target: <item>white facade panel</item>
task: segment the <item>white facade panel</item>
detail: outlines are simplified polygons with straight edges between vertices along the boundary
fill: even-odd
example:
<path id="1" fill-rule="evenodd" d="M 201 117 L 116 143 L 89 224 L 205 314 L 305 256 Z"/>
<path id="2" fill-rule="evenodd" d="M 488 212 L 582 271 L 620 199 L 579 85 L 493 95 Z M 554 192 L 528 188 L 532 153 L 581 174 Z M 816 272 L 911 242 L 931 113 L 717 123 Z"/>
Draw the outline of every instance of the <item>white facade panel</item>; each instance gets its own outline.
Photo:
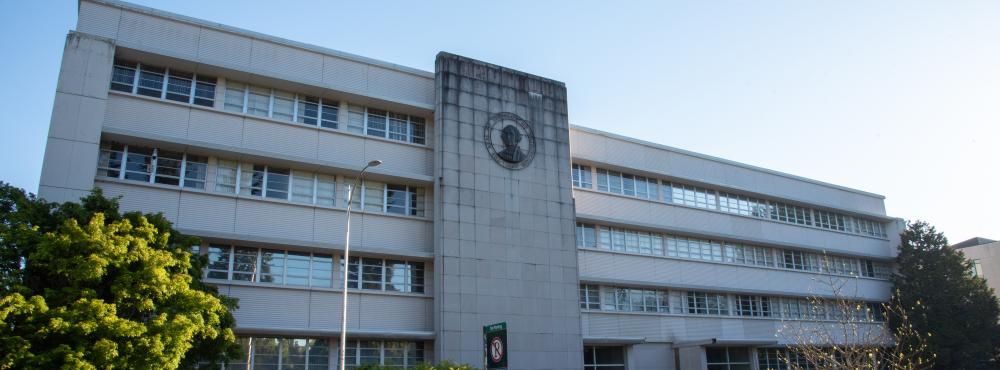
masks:
<path id="1" fill-rule="evenodd" d="M 221 31 L 203 27 L 202 26 L 198 51 L 198 59 L 203 62 L 208 64 L 217 65 L 233 69 L 246 71 L 250 69 L 251 59 L 252 39 Z"/>
<path id="2" fill-rule="evenodd" d="M 395 98 L 401 101 L 410 101 L 414 102 L 429 101 L 433 101 L 434 97 L 433 82 L 424 78 L 387 69 L 375 66 L 371 66 L 368 70 L 368 80 L 369 93 L 375 96 L 385 96 Z"/>
<path id="3" fill-rule="evenodd" d="M 335 56 L 323 56 L 323 84 L 335 89 L 340 89 L 351 92 L 362 92 L 368 90 L 368 66 L 364 64 L 359 63 Z M 427 101 L 433 101 L 432 98 Z"/>
<path id="4" fill-rule="evenodd" d="M 313 232 L 313 208 L 263 200 L 241 198 L 237 201 L 236 212 L 236 233 L 250 236 L 273 237 L 307 241 L 312 240 Z"/>
<path id="5" fill-rule="evenodd" d="M 100 187 L 104 192 L 105 196 L 110 198 L 121 197 L 119 201 L 121 212 L 136 211 L 144 213 L 162 213 L 170 221 L 176 224 L 178 219 L 178 207 L 180 194 L 179 190 L 166 189 L 154 186 L 144 187 L 138 192 L 135 191 L 136 187 L 127 183 L 111 180 L 113 181 L 97 181 L 94 186 Z"/>
<path id="6" fill-rule="evenodd" d="M 211 232 L 228 233 L 234 233 L 236 222 L 236 205 L 237 199 L 232 197 L 198 193 L 194 192 L 182 192 L 180 197 L 179 212 L 177 227 L 192 230 L 203 230 Z"/>
<path id="7" fill-rule="evenodd" d="M 323 64 L 323 58 L 321 54 L 276 44 L 271 42 L 256 39 L 252 41 L 251 72 L 259 71 L 267 75 L 287 80 L 317 84 L 322 84 Z"/>
<path id="8" fill-rule="evenodd" d="M 77 27 L 77 31 L 113 39 L 117 37 L 119 24 L 123 11 L 119 8 L 109 6 L 90 2 L 80 1 Z"/>
<path id="9" fill-rule="evenodd" d="M 317 155 L 317 129 L 299 125 L 285 124 L 249 118 L 245 119 L 244 130 L 244 147 L 271 153 L 279 153 L 283 155 L 302 158 L 315 159 Z"/>
<path id="10" fill-rule="evenodd" d="M 365 246 L 398 250 L 407 250 L 417 252 L 432 252 L 430 238 L 428 234 L 429 228 L 428 222 L 392 217 L 369 215 L 363 215 L 361 227 L 355 230 L 364 234 Z"/>
<path id="11" fill-rule="evenodd" d="M 365 154 L 366 160 L 375 159 L 379 159 L 383 161 L 383 165 L 379 167 L 386 170 L 430 175 L 433 173 L 432 166 L 432 152 L 429 148 L 404 145 L 378 140 L 367 139 L 365 143 Z"/>
<path id="12" fill-rule="evenodd" d="M 188 137 L 191 141 L 196 142 L 203 143 L 208 146 L 237 147 L 244 147 L 243 135 L 244 121 L 243 117 L 232 115 L 218 113 L 200 109 L 191 109 Z"/>
<path id="13" fill-rule="evenodd" d="M 197 59 L 200 28 L 195 26 L 135 12 L 124 11 L 121 16 L 121 20 L 117 37 L 118 41 L 131 47 L 141 47 L 146 50 L 187 59 Z"/>
<path id="14" fill-rule="evenodd" d="M 190 108 L 178 105 L 158 102 L 136 97 L 110 94 L 104 121 L 105 126 L 137 133 L 147 133 L 157 136 L 182 139 L 187 138 Z"/>

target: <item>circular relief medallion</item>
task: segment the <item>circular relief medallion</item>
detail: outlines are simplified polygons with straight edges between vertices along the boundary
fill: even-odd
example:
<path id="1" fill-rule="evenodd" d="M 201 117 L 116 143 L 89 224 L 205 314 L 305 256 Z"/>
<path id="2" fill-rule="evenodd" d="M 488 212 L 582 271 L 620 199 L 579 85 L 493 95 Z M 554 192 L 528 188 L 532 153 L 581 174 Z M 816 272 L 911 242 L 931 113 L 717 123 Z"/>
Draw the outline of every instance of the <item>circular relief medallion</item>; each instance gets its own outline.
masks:
<path id="1" fill-rule="evenodd" d="M 529 123 L 516 114 L 508 112 L 501 112 L 491 116 L 486 124 L 484 132 L 484 141 L 487 149 L 493 159 L 500 165 L 513 170 L 522 169 L 528 166 L 533 158 L 536 150 L 535 137 Z"/>

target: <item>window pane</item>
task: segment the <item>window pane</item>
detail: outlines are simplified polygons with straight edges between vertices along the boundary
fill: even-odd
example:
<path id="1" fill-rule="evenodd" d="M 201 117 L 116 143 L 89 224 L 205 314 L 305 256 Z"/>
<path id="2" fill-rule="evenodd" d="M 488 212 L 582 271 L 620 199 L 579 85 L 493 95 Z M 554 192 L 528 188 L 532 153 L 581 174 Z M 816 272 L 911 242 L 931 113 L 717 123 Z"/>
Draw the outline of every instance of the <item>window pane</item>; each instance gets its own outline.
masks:
<path id="1" fill-rule="evenodd" d="M 279 284 L 283 284 L 283 280 L 285 261 L 285 252 L 278 250 L 268 250 L 264 249 L 261 254 L 260 282 Z"/>
<path id="2" fill-rule="evenodd" d="M 207 173 L 207 157 L 187 154 L 186 157 L 184 180 L 183 186 L 189 188 L 204 189 Z"/>
<path id="3" fill-rule="evenodd" d="M 163 68 L 154 67 L 145 65 L 140 65 L 140 69 L 139 84 L 137 92 L 138 94 L 157 98 L 160 98 L 163 90 L 164 75 L 165 71 Z"/>
<path id="4" fill-rule="evenodd" d="M 406 186 L 392 185 L 386 185 L 386 213 L 406 214 L 406 204 L 408 195 Z"/>
<path id="5" fill-rule="evenodd" d="M 194 104 L 203 106 L 212 107 L 214 106 L 215 93 L 217 78 L 209 76 L 197 75 L 195 85 L 195 96 L 193 100 Z"/>
<path id="6" fill-rule="evenodd" d="M 347 131 L 352 133 L 363 134 L 365 125 L 365 108 L 360 106 L 350 105 L 348 113 L 348 124 Z"/>
<path id="7" fill-rule="evenodd" d="M 388 115 L 388 138 L 390 139 L 404 141 L 409 141 L 408 136 L 408 129 L 409 127 L 406 115 L 389 112 Z"/>
<path id="8" fill-rule="evenodd" d="M 102 176 L 114 178 L 118 178 L 120 175 L 120 171 L 124 154 L 124 146 L 121 144 L 105 142 L 101 144 L 98 166 L 98 176 Z"/>
<path id="9" fill-rule="evenodd" d="M 319 98 L 315 97 L 300 95 L 298 103 L 297 122 L 312 125 L 316 125 L 318 121 L 319 111 Z"/>
<path id="10" fill-rule="evenodd" d="M 249 93 L 247 100 L 247 113 L 253 115 L 267 117 L 270 103 L 270 89 L 254 86 L 250 86 Z"/>
<path id="11" fill-rule="evenodd" d="M 225 110 L 237 112 L 243 112 L 244 106 L 244 101 L 246 85 L 244 84 L 230 81 L 226 81 L 226 91 L 224 107 Z"/>
<path id="12" fill-rule="evenodd" d="M 298 171 L 293 171 L 292 188 L 292 201 L 296 202 L 309 204 L 313 203 L 314 179 L 314 174 L 310 172 Z"/>
<path id="13" fill-rule="evenodd" d="M 125 168 L 125 179 L 148 182 L 150 179 L 152 168 L 152 150 L 144 148 L 132 147 L 128 147 L 128 153 Z"/>
<path id="14" fill-rule="evenodd" d="M 208 265 L 206 266 L 207 278 L 220 279 L 228 279 L 228 275 L 230 263 L 230 250 L 228 246 L 214 245 L 210 245 L 208 249 Z"/>
<path id="15" fill-rule="evenodd" d="M 280 168 L 275 168 L 267 167 L 267 193 L 265 197 L 279 199 L 288 199 L 289 175 L 291 170 Z"/>
<path id="16" fill-rule="evenodd" d="M 158 150 L 156 160 L 156 171 L 155 182 L 157 183 L 171 185 L 179 185 L 180 181 L 180 171 L 183 155 L 181 153 Z"/>
<path id="17" fill-rule="evenodd" d="M 332 255 L 314 254 L 311 260 L 311 266 L 312 268 L 310 280 L 310 285 L 320 287 L 332 287 L 331 283 L 333 262 Z"/>
<path id="18" fill-rule="evenodd" d="M 425 144 L 425 122 L 424 118 L 420 117 L 416 117 L 410 116 L 411 138 L 411 142 L 417 144 Z"/>
<path id="19" fill-rule="evenodd" d="M 243 248 L 237 247 L 234 252 L 233 261 L 233 280 L 255 281 L 257 269 L 257 250 L 252 248 Z"/>
<path id="20" fill-rule="evenodd" d="M 274 90 L 274 96 L 272 118 L 287 121 L 292 121 L 294 110 L 294 101 L 295 95 L 291 93 Z"/>
<path id="21" fill-rule="evenodd" d="M 386 112 L 381 110 L 373 109 L 369 108 L 367 111 L 367 134 L 373 136 L 385 137 L 386 133 Z"/>
<path id="22" fill-rule="evenodd" d="M 335 206 L 336 190 L 336 182 L 334 176 L 321 175 L 317 175 L 316 204 L 326 206 Z"/>
<path id="23" fill-rule="evenodd" d="M 365 180 L 364 185 L 365 188 L 364 193 L 364 210 L 368 211 L 381 212 L 383 211 L 383 201 L 385 185 L 383 183 Z"/>
<path id="24" fill-rule="evenodd" d="M 219 159 L 217 163 L 215 185 L 215 191 L 227 193 L 235 193 L 237 181 L 237 162 L 228 160 Z"/>
<path id="25" fill-rule="evenodd" d="M 185 72 L 170 70 L 167 84 L 166 95 L 166 99 L 185 103 L 189 103 L 192 85 L 192 81 L 193 75 Z"/>
<path id="26" fill-rule="evenodd" d="M 337 101 L 329 101 L 324 99 L 322 103 L 322 115 L 321 126 L 326 128 L 337 129 L 338 127 L 338 119 L 339 109 Z"/>
<path id="27" fill-rule="evenodd" d="M 289 251 L 287 254 L 285 269 L 285 284 L 290 285 L 305 286 L 309 286 L 309 281 L 311 258 L 309 253 L 295 252 Z"/>
<path id="28" fill-rule="evenodd" d="M 120 91 L 128 93 L 132 93 L 134 85 L 137 64 L 135 62 L 131 62 L 119 60 L 115 60 L 110 88 L 111 90 Z"/>

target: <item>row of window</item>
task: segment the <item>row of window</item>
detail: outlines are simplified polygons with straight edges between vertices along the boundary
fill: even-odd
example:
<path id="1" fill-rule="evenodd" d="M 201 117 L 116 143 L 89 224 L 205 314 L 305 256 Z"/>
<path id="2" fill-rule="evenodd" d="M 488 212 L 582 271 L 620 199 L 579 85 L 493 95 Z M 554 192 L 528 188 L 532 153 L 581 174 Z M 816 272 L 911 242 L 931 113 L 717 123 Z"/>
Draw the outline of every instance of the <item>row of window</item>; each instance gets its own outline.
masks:
<path id="1" fill-rule="evenodd" d="M 206 251 L 209 262 L 205 272 L 207 278 L 212 279 L 292 286 L 302 286 L 331 288 L 334 280 L 333 256 L 328 254 L 290 251 L 264 248 L 252 248 L 214 244 L 210 244 Z M 361 257 L 351 257 L 348 286 L 353 289 L 418 293 L 424 293 L 424 263 L 398 260 Z M 361 283 L 359 287 L 358 276 L 359 266 L 361 271 Z M 344 260 L 340 259 L 342 269 Z"/>
<path id="2" fill-rule="evenodd" d="M 594 248 L 622 252 L 749 265 L 826 273 L 845 276 L 861 276 L 882 279 L 891 279 L 892 270 L 889 264 L 862 259 L 783 249 L 656 233 L 582 223 L 577 223 L 576 228 L 577 246 L 583 248 Z"/>
<path id="3" fill-rule="evenodd" d="M 294 93 L 232 81 L 226 81 L 222 110 L 334 129 L 340 129 L 340 103 L 334 100 Z M 124 60 L 115 60 L 110 89 L 117 91 L 209 107 L 214 107 L 217 78 Z M 348 105 L 346 130 L 349 132 L 418 144 L 426 144 L 426 122 L 425 118 L 354 105 Z"/>
<path id="4" fill-rule="evenodd" d="M 267 165 L 247 163 L 216 158 L 214 186 L 211 190 L 222 193 L 245 195 L 332 207 L 338 205 L 336 176 Z M 158 149 L 104 142 L 101 146 L 98 167 L 98 176 L 206 190 L 206 180 L 209 164 L 207 157 Z M 368 211 L 425 217 L 425 188 L 369 181 L 365 181 L 353 197 L 353 208 Z M 345 206 L 348 192 L 345 186 L 341 201 Z M 353 179 L 345 179 L 346 183 L 354 185 Z"/>
<path id="5" fill-rule="evenodd" d="M 586 284 L 580 284 L 580 309 L 629 312 L 654 312 L 658 313 L 780 318 L 796 320 L 836 320 L 849 318 L 863 322 L 883 322 L 880 303 L 865 302 L 848 308 L 839 306 L 834 302 L 812 302 L 808 299 L 691 291 L 682 291 L 620 287 Z"/>
<path id="6" fill-rule="evenodd" d="M 312 370 L 327 370 L 331 368 L 330 346 L 327 339 L 286 338 L 276 338 L 240 337 L 236 339 L 242 347 L 241 355 L 233 358 L 226 364 L 225 369 L 230 370 L 245 370 L 249 369 L 260 370 L 283 369 Z"/>
<path id="7" fill-rule="evenodd" d="M 814 370 L 818 368 L 799 352 L 794 349 L 786 348 L 757 348 L 758 370 L 787 370 L 791 369 L 798 370 Z M 839 363 L 843 363 L 843 352 L 835 351 L 830 355 L 837 359 Z"/>
<path id="8" fill-rule="evenodd" d="M 110 88 L 111 90 L 157 98 L 210 107 L 214 106 L 217 78 L 173 69 L 153 66 L 135 62 L 115 59 Z"/>
<path id="9" fill-rule="evenodd" d="M 572 164 L 573 187 L 594 189 L 593 174 L 596 173 L 596 190 L 645 199 L 766 219 L 868 236 L 886 238 L 886 233 L 882 222 L 832 212 L 809 208 L 772 200 L 766 200 L 689 185 L 676 183 L 598 168 L 593 170 L 588 166 Z"/>
<path id="10" fill-rule="evenodd" d="M 707 370 L 751 370 L 750 349 L 746 347 L 705 347 L 707 366 Z"/>
<path id="11" fill-rule="evenodd" d="M 336 368 L 336 356 L 330 357 L 331 347 L 327 339 L 240 337 L 237 339 L 242 348 L 241 355 L 230 360 L 224 368 L 228 370 L 274 370 L 283 369 L 306 370 L 326 370 Z M 345 353 L 345 367 L 351 369 L 367 365 L 378 365 L 401 369 L 412 368 L 424 361 L 424 342 L 365 340 L 348 340 Z"/>

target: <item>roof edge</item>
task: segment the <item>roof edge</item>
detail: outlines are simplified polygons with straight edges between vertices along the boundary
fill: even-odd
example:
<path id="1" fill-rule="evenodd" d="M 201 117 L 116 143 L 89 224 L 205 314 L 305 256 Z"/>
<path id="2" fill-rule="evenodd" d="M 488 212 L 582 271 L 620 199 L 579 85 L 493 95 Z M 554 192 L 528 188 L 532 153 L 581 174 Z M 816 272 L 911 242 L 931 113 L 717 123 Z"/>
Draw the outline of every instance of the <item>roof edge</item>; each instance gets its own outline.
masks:
<path id="1" fill-rule="evenodd" d="M 224 32 L 237 34 L 261 40 L 275 43 L 295 48 L 350 60 L 368 65 L 391 69 L 396 71 L 430 79 L 434 78 L 433 72 L 405 66 L 372 58 L 306 43 L 300 42 L 236 27 L 149 7 L 118 0 L 78 0 L 78 14 L 81 2 L 87 2 L 120 8 L 156 17 L 163 18 L 199 26 L 212 28 Z"/>

